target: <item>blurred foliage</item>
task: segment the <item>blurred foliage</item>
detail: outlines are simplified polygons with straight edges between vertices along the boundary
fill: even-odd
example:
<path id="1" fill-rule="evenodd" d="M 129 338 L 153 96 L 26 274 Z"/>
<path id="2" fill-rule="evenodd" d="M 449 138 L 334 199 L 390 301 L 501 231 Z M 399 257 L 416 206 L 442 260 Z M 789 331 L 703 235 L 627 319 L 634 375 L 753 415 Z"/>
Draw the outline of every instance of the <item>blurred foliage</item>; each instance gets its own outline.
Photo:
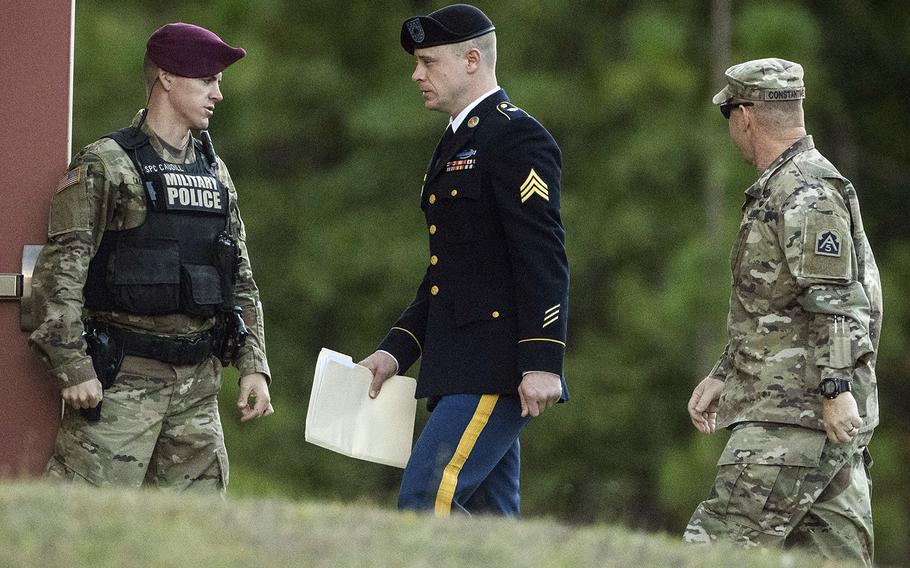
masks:
<path id="1" fill-rule="evenodd" d="M 741 193 L 757 176 L 729 141 L 725 123 L 709 100 L 723 79 L 711 75 L 711 3 L 695 0 L 642 2 L 503 0 L 479 3 L 499 27 L 498 80 L 515 102 L 546 124 L 564 150 L 563 209 L 572 271 L 570 341 L 565 368 L 573 400 L 534 421 L 523 441 L 524 511 L 574 522 L 617 521 L 636 527 L 679 534 L 694 507 L 707 493 L 725 434 L 704 438 L 692 429 L 684 407 L 692 389 L 721 351 L 730 278 L 727 257 L 738 224 Z M 360 357 L 369 353 L 412 296 L 425 267 L 426 245 L 418 195 L 424 169 L 446 117 L 424 111 L 410 76 L 413 62 L 398 46 L 401 20 L 441 6 L 422 1 L 212 1 L 208 2 L 79 0 L 77 4 L 74 115 L 74 149 L 126 124 L 145 99 L 140 69 L 146 37 L 168 21 L 187 21 L 209 27 L 250 55 L 225 72 L 224 93 L 210 131 L 238 186 L 255 271 L 265 308 L 276 415 L 242 427 L 235 416 L 233 380 L 227 380 L 222 409 L 232 462 L 232 492 L 393 504 L 401 471 L 346 458 L 303 443 L 305 414 L 316 355 L 323 345 Z M 882 272 L 886 306 L 879 367 L 882 422 L 872 446 L 878 559 L 887 562 L 910 558 L 910 492 L 903 478 L 910 454 L 910 419 L 900 401 L 910 397 L 906 293 L 910 292 L 910 223 L 905 222 L 910 141 L 906 135 L 907 95 L 910 90 L 910 19 L 903 2 L 734 1 L 730 63 L 773 55 L 801 62 L 807 74 L 806 124 L 817 145 L 859 188 L 866 226 Z M 725 188 L 718 202 L 707 189 L 711 183 Z"/>

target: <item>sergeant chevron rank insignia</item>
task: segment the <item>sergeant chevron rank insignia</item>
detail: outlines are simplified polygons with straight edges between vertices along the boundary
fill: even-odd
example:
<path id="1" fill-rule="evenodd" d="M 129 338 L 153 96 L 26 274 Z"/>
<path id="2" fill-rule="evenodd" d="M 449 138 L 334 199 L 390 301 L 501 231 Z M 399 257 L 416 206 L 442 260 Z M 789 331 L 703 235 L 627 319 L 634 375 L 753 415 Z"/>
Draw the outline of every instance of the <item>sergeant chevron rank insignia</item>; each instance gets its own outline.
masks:
<path id="1" fill-rule="evenodd" d="M 549 201 L 548 185 L 544 182 L 533 168 L 532 168 L 527 178 L 520 187 L 521 202 L 524 203 L 533 196 L 537 195 L 543 198 L 544 200 Z"/>

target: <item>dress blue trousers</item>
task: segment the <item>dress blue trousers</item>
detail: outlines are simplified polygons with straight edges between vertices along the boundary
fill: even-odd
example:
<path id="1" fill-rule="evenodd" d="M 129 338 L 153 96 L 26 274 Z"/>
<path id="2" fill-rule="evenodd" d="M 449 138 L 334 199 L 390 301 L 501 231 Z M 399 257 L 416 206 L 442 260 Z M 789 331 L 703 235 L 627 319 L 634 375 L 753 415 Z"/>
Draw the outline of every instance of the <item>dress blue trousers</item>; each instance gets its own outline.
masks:
<path id="1" fill-rule="evenodd" d="M 448 516 L 453 510 L 468 514 L 481 513 L 515 516 L 520 513 L 520 495 L 519 491 L 520 459 L 519 435 L 531 417 L 521 417 L 520 401 L 517 396 L 459 394 L 442 396 L 436 405 L 412 452 L 401 482 L 398 506 L 401 510 L 434 510 L 437 516 Z"/>

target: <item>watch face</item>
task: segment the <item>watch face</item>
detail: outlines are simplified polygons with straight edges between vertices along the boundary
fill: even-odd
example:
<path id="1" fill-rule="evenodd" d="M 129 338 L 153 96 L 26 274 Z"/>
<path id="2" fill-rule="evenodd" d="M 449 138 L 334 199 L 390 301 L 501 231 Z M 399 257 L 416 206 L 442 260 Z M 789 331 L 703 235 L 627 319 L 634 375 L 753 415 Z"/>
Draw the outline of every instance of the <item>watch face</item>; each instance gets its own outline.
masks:
<path id="1" fill-rule="evenodd" d="M 827 379 L 822 381 L 820 388 L 822 394 L 827 396 L 835 394 L 837 391 L 837 387 L 835 382 L 831 379 Z"/>

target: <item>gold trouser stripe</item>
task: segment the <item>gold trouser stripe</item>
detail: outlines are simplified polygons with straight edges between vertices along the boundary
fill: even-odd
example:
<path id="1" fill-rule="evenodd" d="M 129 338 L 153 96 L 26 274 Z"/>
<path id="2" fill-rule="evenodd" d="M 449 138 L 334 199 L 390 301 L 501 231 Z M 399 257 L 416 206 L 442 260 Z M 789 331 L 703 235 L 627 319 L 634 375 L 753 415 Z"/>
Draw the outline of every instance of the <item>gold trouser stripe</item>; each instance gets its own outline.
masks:
<path id="1" fill-rule="evenodd" d="M 449 516 L 458 480 L 459 473 L 467 460 L 476 442 L 487 423 L 498 400 L 499 395 L 486 394 L 481 397 L 474 414 L 464 432 L 452 458 L 445 468 L 438 489 L 435 504 L 435 516 Z"/>
<path id="2" fill-rule="evenodd" d="M 404 328 L 398 327 L 393 327 L 390 329 L 402 331 L 411 336 L 417 345 L 421 353 L 422 353 L 422 347 L 420 343 L 414 334 L 408 330 Z"/>
<path id="3" fill-rule="evenodd" d="M 522 343 L 534 341 L 538 341 L 551 342 L 556 343 L 566 348 L 566 343 L 558 340 L 546 338 L 530 338 L 528 339 L 523 339 L 518 341 L 519 344 Z"/>

